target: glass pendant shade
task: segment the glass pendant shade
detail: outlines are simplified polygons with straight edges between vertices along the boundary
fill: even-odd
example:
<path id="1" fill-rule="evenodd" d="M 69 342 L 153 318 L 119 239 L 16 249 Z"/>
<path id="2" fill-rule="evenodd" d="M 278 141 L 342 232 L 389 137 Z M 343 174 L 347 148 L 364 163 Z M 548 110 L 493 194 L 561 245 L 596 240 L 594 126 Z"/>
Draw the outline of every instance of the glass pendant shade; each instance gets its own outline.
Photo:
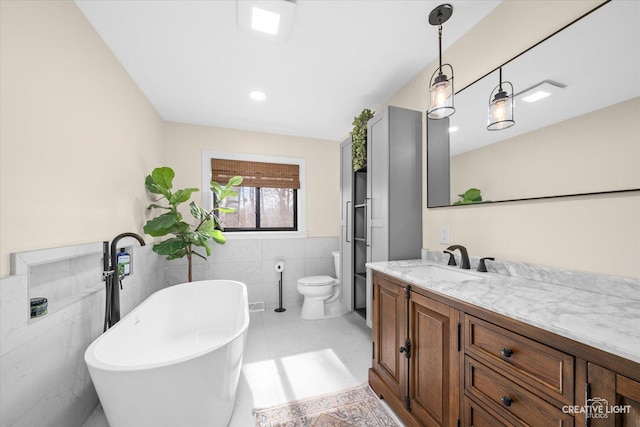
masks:
<path id="1" fill-rule="evenodd" d="M 510 82 L 501 82 L 501 84 L 494 88 L 490 96 L 490 101 L 488 111 L 488 115 L 487 130 L 500 130 L 508 128 L 515 124 L 514 117 L 513 87 Z"/>
<path id="2" fill-rule="evenodd" d="M 427 113 L 429 119 L 443 119 L 455 113 L 454 100 L 453 70 L 450 64 L 444 64 L 443 66 L 434 72 L 430 81 L 429 98 L 429 107 Z M 444 67 L 448 67 L 452 78 L 447 78 L 447 74 L 443 73 Z"/>

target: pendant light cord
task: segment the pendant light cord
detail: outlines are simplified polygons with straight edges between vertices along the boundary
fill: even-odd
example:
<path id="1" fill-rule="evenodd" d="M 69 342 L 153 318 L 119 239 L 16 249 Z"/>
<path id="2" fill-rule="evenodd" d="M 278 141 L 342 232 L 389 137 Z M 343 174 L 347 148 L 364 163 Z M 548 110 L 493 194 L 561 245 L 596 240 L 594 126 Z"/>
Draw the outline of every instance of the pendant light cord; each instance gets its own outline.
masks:
<path id="1" fill-rule="evenodd" d="M 442 24 L 439 24 L 438 28 L 439 42 L 439 75 L 442 75 Z"/>

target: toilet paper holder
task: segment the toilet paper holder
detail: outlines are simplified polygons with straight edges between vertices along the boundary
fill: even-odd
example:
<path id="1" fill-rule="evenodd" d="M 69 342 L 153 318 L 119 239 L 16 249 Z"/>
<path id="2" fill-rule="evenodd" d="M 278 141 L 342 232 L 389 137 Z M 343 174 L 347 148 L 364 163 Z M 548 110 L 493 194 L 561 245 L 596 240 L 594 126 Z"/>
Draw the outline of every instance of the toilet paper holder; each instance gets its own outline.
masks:
<path id="1" fill-rule="evenodd" d="M 279 281 L 279 304 L 278 308 L 275 309 L 275 312 L 283 312 L 287 310 L 283 307 L 283 295 L 282 297 L 283 289 L 282 291 L 283 285 L 283 274 L 284 268 L 285 266 L 284 261 L 278 261 L 275 266 L 274 268 L 276 272 L 280 274 Z"/>

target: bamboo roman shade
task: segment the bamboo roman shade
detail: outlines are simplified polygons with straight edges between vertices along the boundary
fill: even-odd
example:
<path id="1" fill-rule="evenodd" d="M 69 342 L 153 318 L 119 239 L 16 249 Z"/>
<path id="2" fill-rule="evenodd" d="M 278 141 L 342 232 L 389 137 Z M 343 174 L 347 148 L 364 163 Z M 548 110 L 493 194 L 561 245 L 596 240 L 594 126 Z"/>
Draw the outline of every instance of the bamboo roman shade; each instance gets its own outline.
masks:
<path id="1" fill-rule="evenodd" d="M 212 174 L 212 180 L 224 184 L 233 176 L 243 176 L 242 187 L 300 189 L 299 170 L 299 165 L 293 164 L 270 163 L 234 160 L 211 158 Z"/>

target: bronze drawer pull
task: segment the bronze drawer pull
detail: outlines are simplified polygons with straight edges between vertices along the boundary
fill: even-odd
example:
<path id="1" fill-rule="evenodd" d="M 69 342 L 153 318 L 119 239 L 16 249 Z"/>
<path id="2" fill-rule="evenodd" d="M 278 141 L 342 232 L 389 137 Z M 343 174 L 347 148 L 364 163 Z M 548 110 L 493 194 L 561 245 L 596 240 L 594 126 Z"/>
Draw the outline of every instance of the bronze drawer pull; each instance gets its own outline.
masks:
<path id="1" fill-rule="evenodd" d="M 503 396 L 502 398 L 501 396 L 501 400 L 504 405 L 508 407 L 513 403 L 513 399 L 507 396 Z"/>
<path id="2" fill-rule="evenodd" d="M 504 357 L 509 358 L 513 353 L 513 351 L 509 348 L 503 348 L 501 351 L 501 353 Z"/>

